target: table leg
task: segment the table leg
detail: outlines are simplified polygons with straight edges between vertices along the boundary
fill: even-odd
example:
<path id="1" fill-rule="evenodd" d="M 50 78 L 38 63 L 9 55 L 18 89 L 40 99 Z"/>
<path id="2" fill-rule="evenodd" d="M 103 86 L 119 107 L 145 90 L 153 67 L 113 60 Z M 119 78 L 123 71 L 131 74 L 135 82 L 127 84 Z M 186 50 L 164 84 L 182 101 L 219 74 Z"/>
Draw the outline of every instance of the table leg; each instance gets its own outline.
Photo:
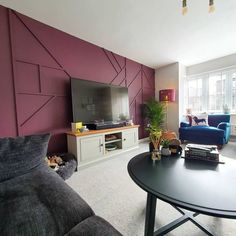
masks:
<path id="1" fill-rule="evenodd" d="M 145 224 L 145 236 L 153 236 L 154 232 L 155 217 L 156 211 L 156 197 L 149 193 L 147 195 L 146 211 Z"/>

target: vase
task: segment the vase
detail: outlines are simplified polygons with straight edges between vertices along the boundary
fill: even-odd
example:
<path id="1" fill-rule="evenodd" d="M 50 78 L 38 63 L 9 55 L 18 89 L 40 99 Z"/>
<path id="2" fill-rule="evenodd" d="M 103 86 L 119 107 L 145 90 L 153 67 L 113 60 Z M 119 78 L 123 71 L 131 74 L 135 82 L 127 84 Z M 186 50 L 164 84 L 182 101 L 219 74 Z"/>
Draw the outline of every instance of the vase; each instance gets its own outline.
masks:
<path id="1" fill-rule="evenodd" d="M 150 154 L 154 149 L 154 146 L 152 142 L 149 142 L 149 150 Z"/>
<path id="2" fill-rule="evenodd" d="M 149 142 L 149 152 L 152 152 L 155 148 L 153 144 L 153 142 Z M 159 151 L 159 145 L 158 143 L 157 148 Z"/>
<path id="3" fill-rule="evenodd" d="M 161 160 L 161 154 L 159 150 L 155 149 L 153 149 L 151 153 L 151 157 L 153 161 L 160 160 Z"/>

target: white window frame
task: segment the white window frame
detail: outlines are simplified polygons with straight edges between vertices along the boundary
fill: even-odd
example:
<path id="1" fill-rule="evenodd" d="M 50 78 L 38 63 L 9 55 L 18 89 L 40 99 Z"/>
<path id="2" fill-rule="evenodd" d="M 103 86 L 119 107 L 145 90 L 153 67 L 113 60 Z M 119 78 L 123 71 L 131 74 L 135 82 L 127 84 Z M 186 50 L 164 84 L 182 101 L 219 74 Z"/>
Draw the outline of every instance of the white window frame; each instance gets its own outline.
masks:
<path id="1" fill-rule="evenodd" d="M 185 93 L 184 102 L 184 111 L 185 109 L 185 112 L 188 107 L 188 82 L 192 80 L 202 79 L 202 90 L 203 88 L 201 101 L 202 103 L 202 107 L 201 111 L 193 111 L 194 114 L 196 112 L 201 113 L 206 113 L 204 112 L 211 113 L 222 113 L 223 111 L 223 106 L 221 110 L 209 110 L 209 77 L 212 75 L 217 74 L 223 76 L 221 75 L 226 75 L 225 90 L 225 103 L 229 106 L 231 114 L 232 113 L 236 113 L 236 105 L 234 111 L 232 108 L 232 83 L 233 73 L 236 73 L 236 66 L 231 66 L 233 67 L 230 67 L 218 70 L 212 71 L 207 72 L 199 74 L 188 76 L 185 77 L 184 86 L 184 95 Z"/>

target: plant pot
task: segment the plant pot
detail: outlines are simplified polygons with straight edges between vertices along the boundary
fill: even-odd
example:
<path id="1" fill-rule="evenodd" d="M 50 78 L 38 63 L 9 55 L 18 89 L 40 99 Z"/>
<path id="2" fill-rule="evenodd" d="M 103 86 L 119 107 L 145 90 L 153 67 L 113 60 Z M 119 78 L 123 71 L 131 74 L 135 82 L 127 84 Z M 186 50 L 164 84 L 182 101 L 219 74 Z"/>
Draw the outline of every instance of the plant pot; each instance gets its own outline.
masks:
<path id="1" fill-rule="evenodd" d="M 162 155 L 165 156 L 170 156 L 171 154 L 171 150 L 170 152 L 169 148 L 166 148 L 162 147 L 161 152 Z"/>

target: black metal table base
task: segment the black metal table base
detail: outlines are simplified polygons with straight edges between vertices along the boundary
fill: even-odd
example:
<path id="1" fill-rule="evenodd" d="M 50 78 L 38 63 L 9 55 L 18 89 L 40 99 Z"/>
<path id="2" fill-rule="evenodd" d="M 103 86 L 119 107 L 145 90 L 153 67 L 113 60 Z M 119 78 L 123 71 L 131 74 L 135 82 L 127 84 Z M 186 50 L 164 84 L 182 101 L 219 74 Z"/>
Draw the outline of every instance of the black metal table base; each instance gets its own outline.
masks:
<path id="1" fill-rule="evenodd" d="M 164 235 L 190 220 L 195 225 L 208 235 L 210 236 L 214 236 L 214 234 L 212 233 L 207 229 L 198 221 L 195 218 L 193 218 L 200 214 L 198 213 L 191 213 L 181 209 L 173 205 L 172 206 L 183 215 L 181 217 L 162 227 L 156 231 L 154 232 L 155 217 L 156 211 L 156 197 L 151 194 L 148 193 L 147 198 L 146 212 L 145 225 L 145 236 L 160 236 Z"/>

